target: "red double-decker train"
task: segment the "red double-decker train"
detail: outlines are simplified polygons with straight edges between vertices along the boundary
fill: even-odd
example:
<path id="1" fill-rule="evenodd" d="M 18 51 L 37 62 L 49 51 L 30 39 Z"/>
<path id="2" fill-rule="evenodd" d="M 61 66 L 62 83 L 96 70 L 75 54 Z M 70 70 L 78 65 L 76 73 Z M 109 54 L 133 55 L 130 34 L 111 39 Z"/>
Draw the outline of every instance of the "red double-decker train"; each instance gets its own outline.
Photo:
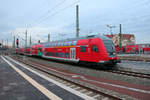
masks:
<path id="1" fill-rule="evenodd" d="M 23 48 L 17 49 L 17 53 L 23 54 L 30 55 L 34 55 L 39 56 L 45 58 L 59 60 L 70 62 L 75 62 L 77 63 L 82 62 L 98 64 L 113 64 L 113 65 L 119 62 L 115 49 L 114 45 L 111 39 L 108 38 L 104 36 L 91 35 L 93 36 L 90 36 L 78 38 L 69 39 L 57 41 L 48 42 L 40 44 L 31 45 L 31 46 L 27 48 Z M 22 53 L 22 49 L 23 49 L 24 52 Z"/>

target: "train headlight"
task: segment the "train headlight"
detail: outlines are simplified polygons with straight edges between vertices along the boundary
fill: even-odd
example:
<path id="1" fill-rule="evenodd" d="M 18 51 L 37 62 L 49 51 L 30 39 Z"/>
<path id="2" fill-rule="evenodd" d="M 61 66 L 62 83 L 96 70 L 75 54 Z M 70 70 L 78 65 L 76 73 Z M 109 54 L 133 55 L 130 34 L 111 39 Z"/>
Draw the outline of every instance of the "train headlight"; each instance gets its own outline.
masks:
<path id="1" fill-rule="evenodd" d="M 116 55 L 116 52 L 114 52 L 113 55 Z"/>

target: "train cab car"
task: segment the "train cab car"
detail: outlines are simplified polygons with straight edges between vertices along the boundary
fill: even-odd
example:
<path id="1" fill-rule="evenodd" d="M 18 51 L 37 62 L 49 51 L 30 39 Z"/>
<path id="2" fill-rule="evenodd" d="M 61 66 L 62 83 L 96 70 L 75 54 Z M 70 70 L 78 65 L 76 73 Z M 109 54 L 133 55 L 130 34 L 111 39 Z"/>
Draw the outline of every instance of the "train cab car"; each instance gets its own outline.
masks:
<path id="1" fill-rule="evenodd" d="M 78 41 L 77 46 L 80 46 L 79 50 L 80 49 L 79 51 L 78 49 L 78 54 L 77 54 L 80 60 L 81 61 L 96 62 L 94 63 L 101 64 L 117 64 L 115 63 L 119 62 L 117 56 L 114 45 L 113 44 L 112 40 L 111 40 L 107 38 L 102 36 L 100 37 L 94 36 L 96 37 L 91 38 L 89 37 L 86 39 L 82 39 Z"/>
<path id="2" fill-rule="evenodd" d="M 117 64 L 115 63 L 119 62 L 117 56 L 114 45 L 111 39 L 108 38 L 103 36 L 94 36 L 96 35 L 92 36 L 77 38 L 71 39 L 59 41 L 48 42 L 43 44 L 43 56 L 41 57 L 54 59 L 58 60 L 69 61 L 78 63 L 79 62 L 90 62 L 98 64 Z"/>

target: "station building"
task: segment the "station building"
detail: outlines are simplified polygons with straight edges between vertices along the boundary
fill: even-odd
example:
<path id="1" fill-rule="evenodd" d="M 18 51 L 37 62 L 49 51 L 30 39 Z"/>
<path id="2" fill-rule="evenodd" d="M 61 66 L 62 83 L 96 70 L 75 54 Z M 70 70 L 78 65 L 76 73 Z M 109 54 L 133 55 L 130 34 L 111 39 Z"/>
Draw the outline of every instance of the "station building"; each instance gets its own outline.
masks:
<path id="1" fill-rule="evenodd" d="M 134 34 L 122 34 L 122 38 L 121 43 L 122 41 L 122 46 L 131 45 L 135 45 L 135 40 L 136 42 Z M 105 36 L 112 39 L 115 46 L 119 46 L 120 41 L 120 37 L 119 34 L 114 34 L 110 35 L 104 34 L 104 36 Z"/>

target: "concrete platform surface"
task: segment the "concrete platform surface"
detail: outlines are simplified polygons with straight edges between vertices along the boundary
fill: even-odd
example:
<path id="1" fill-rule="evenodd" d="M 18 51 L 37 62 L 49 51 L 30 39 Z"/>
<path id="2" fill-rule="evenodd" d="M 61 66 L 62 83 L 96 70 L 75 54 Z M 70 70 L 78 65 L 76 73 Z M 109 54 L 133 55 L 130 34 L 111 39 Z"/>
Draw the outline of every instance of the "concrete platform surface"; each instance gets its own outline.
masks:
<path id="1" fill-rule="evenodd" d="M 62 85 L 61 87 L 54 83 L 54 80 L 52 83 L 49 78 L 49 80 L 47 80 L 34 73 L 23 67 L 1 56 L 0 57 L 0 100 L 63 100 L 81 100 L 88 99 L 93 100 L 93 98 L 92 98 L 80 93 L 80 92 L 73 90 L 66 90 L 64 85 L 64 89 Z"/>

